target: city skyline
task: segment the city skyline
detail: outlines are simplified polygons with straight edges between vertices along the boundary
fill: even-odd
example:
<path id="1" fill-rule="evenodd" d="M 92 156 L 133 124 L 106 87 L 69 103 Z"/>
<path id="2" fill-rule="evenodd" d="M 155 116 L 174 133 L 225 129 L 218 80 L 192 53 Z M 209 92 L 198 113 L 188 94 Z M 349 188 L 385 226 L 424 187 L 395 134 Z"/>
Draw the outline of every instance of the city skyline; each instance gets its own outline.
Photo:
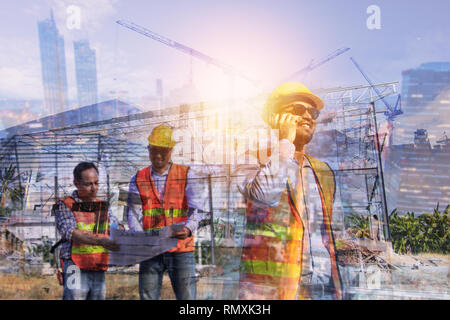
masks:
<path id="1" fill-rule="evenodd" d="M 302 80 L 309 88 L 357 85 L 366 85 L 365 80 L 349 61 L 350 56 L 355 57 L 374 82 L 402 81 L 402 72 L 417 67 L 424 62 L 444 61 L 450 41 L 447 33 L 449 22 L 442 18 L 448 3 L 439 0 L 428 6 L 408 2 L 408 13 L 401 5 L 405 0 L 394 4 L 378 3 L 381 14 L 380 29 L 370 30 L 367 25 L 369 1 L 359 1 L 349 5 L 338 5 L 328 0 L 318 4 L 305 1 L 287 1 L 282 4 L 272 1 L 262 1 L 257 4 L 232 1 L 214 8 L 204 0 L 189 4 L 181 2 L 170 4 L 102 0 L 97 2 L 95 9 L 86 1 L 45 0 L 39 7 L 31 1 L 25 1 L 23 7 L 19 8 L 11 2 L 3 2 L 0 7 L 4 13 L 15 9 L 16 17 L 13 22 L 7 15 L 0 23 L 13 26 L 8 33 L 12 45 L 2 47 L 0 54 L 4 65 L 0 70 L 1 78 L 11 80 L 0 82 L 0 99 L 39 99 L 44 96 L 39 61 L 39 47 L 37 42 L 35 21 L 41 21 L 54 9 L 56 24 L 67 44 L 89 38 L 89 47 L 95 51 L 98 87 L 98 101 L 116 98 L 132 103 L 157 106 L 161 100 L 155 82 L 160 78 L 164 86 L 163 102 L 178 102 L 180 93 L 187 92 L 202 101 L 210 99 L 227 99 L 232 91 L 230 78 L 220 70 L 116 24 L 117 19 L 125 18 L 230 64 L 263 81 L 262 88 L 256 89 L 239 78 L 234 85 L 236 94 L 252 96 L 270 90 L 273 84 L 294 71 L 306 66 L 313 59 L 317 61 L 337 48 L 348 46 L 351 50 L 308 73 Z M 70 109 L 79 106 L 75 52 L 66 47 L 66 61 L 68 102 L 66 106 Z M 418 15 L 422 16 L 413 25 L 406 22 Z M 80 21 L 73 20 L 77 12 L 72 7 L 79 9 Z M 6 33 L 0 34 L 0 44 L 4 39 Z M 185 14 L 184 19 L 176 19 L 181 13 Z M 193 87 L 188 85 L 193 79 Z"/>
<path id="2" fill-rule="evenodd" d="M 148 84 L 159 77 L 165 81 L 166 92 L 181 87 L 189 80 L 190 57 L 115 24 L 116 19 L 125 18 L 239 68 L 258 79 L 275 81 L 307 65 L 311 59 L 318 59 L 341 47 L 351 47 L 350 52 L 327 63 L 308 75 L 307 82 L 314 83 L 313 87 L 362 84 L 364 80 L 348 60 L 349 55 L 355 56 L 376 82 L 401 80 L 401 71 L 427 61 L 444 61 L 449 44 L 447 31 L 450 24 L 443 14 L 450 5 L 445 1 L 436 1 L 427 6 L 400 0 L 394 4 L 379 3 L 381 14 L 381 29 L 369 30 L 365 24 L 370 15 L 365 11 L 372 4 L 368 1 L 359 1 L 347 6 L 328 1 L 317 4 L 305 1 L 286 1 L 280 4 L 274 1 L 262 1 L 257 4 L 234 1 L 219 4 L 215 9 L 209 2 L 200 1 L 190 4 L 175 2 L 171 4 L 151 3 L 139 1 L 97 1 L 95 9 L 85 1 L 47 1 L 38 6 L 31 1 L 25 1 L 20 9 L 12 2 L 1 2 L 1 12 L 16 12 L 14 22 L 6 15 L 0 25 L 12 27 L 8 33 L 0 34 L 2 41 L 7 34 L 16 47 L 16 59 L 2 59 L 6 65 L 33 77 L 28 60 L 33 60 L 36 54 L 35 26 L 29 22 L 41 20 L 54 8 L 56 22 L 67 42 L 89 37 L 91 45 L 97 52 L 99 79 L 104 79 L 99 95 L 107 95 L 109 91 L 124 87 L 132 88 L 129 96 L 140 96 L 155 92 L 155 88 L 148 89 Z M 202 90 L 207 79 L 212 79 L 221 90 L 225 89 L 228 81 L 221 71 L 193 59 L 194 82 Z M 68 11 L 71 4 L 80 7 L 80 25 L 69 28 L 71 15 Z M 76 97 L 74 70 L 68 65 L 70 86 L 69 94 L 71 100 Z M 0 96 L 11 99 L 15 90 L 7 91 L 0 86 Z M 41 94 L 34 88 L 29 97 L 14 95 L 18 98 L 37 98 Z M 3 57 L 11 54 L 13 48 L 4 47 L 0 53 Z M 185 19 L 176 19 L 181 12 Z M 69 61 L 74 53 L 67 52 Z M 415 24 L 408 23 L 409 19 L 415 19 Z M 219 94 L 214 89 L 211 95 Z M 406 3 L 408 8 L 407 13 L 404 9 Z"/>

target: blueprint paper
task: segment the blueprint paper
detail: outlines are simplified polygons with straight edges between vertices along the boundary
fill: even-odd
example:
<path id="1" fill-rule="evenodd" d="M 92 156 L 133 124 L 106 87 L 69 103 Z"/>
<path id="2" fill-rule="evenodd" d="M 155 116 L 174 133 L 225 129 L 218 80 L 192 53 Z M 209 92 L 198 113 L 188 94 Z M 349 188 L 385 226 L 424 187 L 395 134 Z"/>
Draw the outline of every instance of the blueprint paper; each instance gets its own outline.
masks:
<path id="1" fill-rule="evenodd" d="M 143 231 L 139 232 L 123 230 L 112 229 L 110 235 L 111 239 L 117 243 L 120 247 L 120 251 L 110 251 L 109 261 L 109 265 L 132 265 L 143 261 L 165 252 L 173 248 L 177 245 L 177 239 L 171 237 L 173 228 L 167 227 L 154 231 Z"/>

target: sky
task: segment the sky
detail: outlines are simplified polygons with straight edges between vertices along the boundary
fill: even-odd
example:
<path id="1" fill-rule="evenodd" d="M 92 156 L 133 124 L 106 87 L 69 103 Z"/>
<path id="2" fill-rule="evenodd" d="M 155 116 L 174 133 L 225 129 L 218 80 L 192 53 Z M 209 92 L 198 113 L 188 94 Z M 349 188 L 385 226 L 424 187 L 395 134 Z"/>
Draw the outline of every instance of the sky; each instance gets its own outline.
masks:
<path id="1" fill-rule="evenodd" d="M 316 1 L 234 0 L 221 1 L 185 0 L 156 1 L 124 0 L 1 0 L 0 5 L 0 99 L 43 99 L 37 22 L 49 17 L 52 8 L 59 31 L 64 35 L 69 93 L 69 99 L 76 99 L 76 87 L 73 48 L 73 40 L 87 38 L 96 51 L 99 95 L 106 98 L 111 91 L 124 91 L 131 101 L 141 97 L 155 95 L 156 89 L 155 81 L 159 78 L 163 80 L 164 91 L 166 95 L 188 83 L 192 63 L 193 81 L 201 100 L 223 99 L 230 91 L 230 77 L 218 68 L 196 59 L 154 40 L 143 36 L 115 23 L 119 19 L 126 19 L 228 64 L 260 82 L 258 88 L 242 78 L 235 79 L 234 89 L 237 95 L 250 96 L 262 90 L 269 90 L 287 76 L 304 67 L 314 58 L 316 62 L 339 48 L 348 46 L 350 50 L 310 72 L 303 81 L 311 88 L 360 85 L 367 83 L 348 58 L 353 57 L 375 83 L 401 81 L 401 72 L 429 61 L 449 61 L 450 43 L 450 2 L 446 0 L 414 1 L 320 0 Z M 369 30 L 366 23 L 372 14 L 366 11 L 371 4 L 380 7 L 380 29 Z M 71 5 L 80 8 L 80 29 L 69 29 L 66 24 L 71 15 L 66 11 Z"/>

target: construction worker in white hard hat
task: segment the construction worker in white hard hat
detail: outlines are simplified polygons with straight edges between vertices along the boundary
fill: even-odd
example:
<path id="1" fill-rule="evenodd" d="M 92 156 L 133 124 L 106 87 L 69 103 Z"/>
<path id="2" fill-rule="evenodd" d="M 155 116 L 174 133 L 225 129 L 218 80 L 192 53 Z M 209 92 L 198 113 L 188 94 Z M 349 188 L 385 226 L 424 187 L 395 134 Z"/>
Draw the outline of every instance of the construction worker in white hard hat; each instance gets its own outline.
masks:
<path id="1" fill-rule="evenodd" d="M 242 190 L 247 201 L 247 220 L 242 252 L 239 291 L 239 299 L 342 299 L 341 281 L 336 258 L 332 220 L 335 181 L 333 172 L 326 163 L 307 155 L 306 147 L 313 137 L 320 111 L 324 106 L 323 101 L 302 84 L 297 82 L 288 82 L 280 85 L 270 94 L 263 109 L 263 118 L 270 127 L 279 133 L 279 150 L 271 155 L 271 160 L 260 169 L 254 178 L 245 181 Z M 271 165 L 276 157 L 280 166 Z"/>
<path id="2" fill-rule="evenodd" d="M 173 236 L 178 239 L 177 245 L 169 251 L 140 263 L 139 272 L 139 288 L 140 298 L 144 300 L 158 300 L 160 296 L 163 274 L 167 270 L 177 299 L 192 300 L 196 298 L 196 284 L 194 250 L 194 234 L 202 217 L 202 210 L 204 210 L 204 197 L 206 193 L 202 181 L 190 167 L 173 163 L 171 159 L 172 152 L 176 142 L 172 138 L 173 131 L 168 125 L 159 125 L 153 129 L 148 138 L 148 149 L 151 165 L 139 171 L 131 178 L 127 203 L 127 217 L 130 230 L 139 231 L 150 231 L 169 226 L 173 227 Z"/>

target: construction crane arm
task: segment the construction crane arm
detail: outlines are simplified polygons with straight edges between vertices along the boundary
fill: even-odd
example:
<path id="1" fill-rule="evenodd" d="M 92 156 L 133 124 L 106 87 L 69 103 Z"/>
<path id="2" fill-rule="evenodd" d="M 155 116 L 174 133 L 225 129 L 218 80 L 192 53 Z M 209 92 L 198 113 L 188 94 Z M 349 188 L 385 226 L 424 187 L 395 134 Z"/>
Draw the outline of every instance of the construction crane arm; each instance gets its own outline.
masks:
<path id="1" fill-rule="evenodd" d="M 381 99 L 388 110 L 391 111 L 391 108 L 384 99 L 380 92 L 378 90 L 359 65 L 352 56 L 350 59 L 354 64 L 359 71 L 370 85 L 373 88 L 377 95 L 381 97 Z"/>
<path id="2" fill-rule="evenodd" d="M 337 50 L 330 54 L 326 57 L 319 60 L 318 62 L 314 63 L 313 64 L 314 60 L 311 60 L 310 64 L 302 69 L 297 71 L 286 78 L 286 80 L 291 79 L 298 76 L 311 71 L 325 63 L 344 53 L 349 50 L 351 49 L 347 47 L 343 48 L 337 49 Z"/>
<path id="3" fill-rule="evenodd" d="M 385 113 L 385 115 L 389 118 L 387 119 L 391 121 L 395 118 L 394 117 L 403 113 L 401 110 L 401 97 L 399 93 L 395 106 L 392 108 L 385 100 L 378 90 L 359 65 L 353 57 L 350 57 L 350 59 L 359 71 L 374 90 L 378 96 L 379 96 L 386 107 L 387 109 Z"/>
<path id="4" fill-rule="evenodd" d="M 253 83 L 257 83 L 257 81 L 247 76 L 233 67 L 203 53 L 194 49 L 172 40 L 156 33 L 148 29 L 131 22 L 123 20 L 117 20 L 116 23 L 132 30 L 155 40 L 185 53 L 189 55 L 197 58 L 209 64 L 215 65 L 224 71 L 233 75 L 238 75 L 247 80 Z"/>

